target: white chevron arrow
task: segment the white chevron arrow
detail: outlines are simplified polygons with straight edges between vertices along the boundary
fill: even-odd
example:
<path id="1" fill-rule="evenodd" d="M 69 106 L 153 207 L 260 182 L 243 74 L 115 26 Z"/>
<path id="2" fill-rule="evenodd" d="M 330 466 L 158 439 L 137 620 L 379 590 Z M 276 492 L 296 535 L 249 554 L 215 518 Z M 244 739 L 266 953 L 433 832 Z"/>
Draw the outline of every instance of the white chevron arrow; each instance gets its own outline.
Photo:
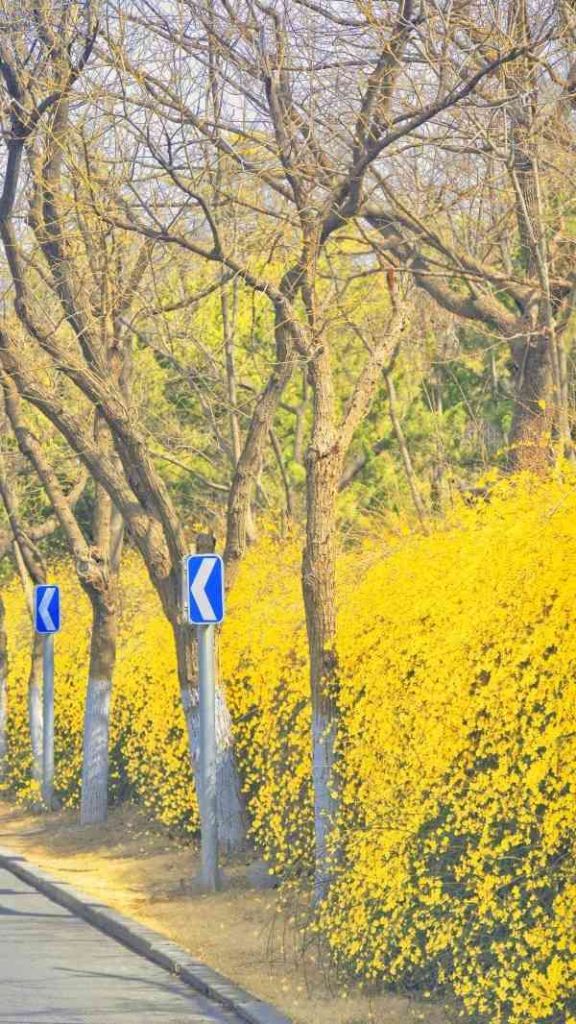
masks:
<path id="1" fill-rule="evenodd" d="M 216 621 L 217 617 L 205 591 L 206 586 L 216 563 L 217 559 L 205 558 L 200 565 L 200 567 L 193 581 L 190 586 L 191 594 L 197 606 L 203 620 L 208 621 Z"/>
<path id="2" fill-rule="evenodd" d="M 52 599 L 56 591 L 56 587 L 48 587 L 44 592 L 38 607 L 38 615 L 43 624 L 45 630 L 49 632 L 56 631 L 56 625 L 53 620 L 49 610 Z"/>

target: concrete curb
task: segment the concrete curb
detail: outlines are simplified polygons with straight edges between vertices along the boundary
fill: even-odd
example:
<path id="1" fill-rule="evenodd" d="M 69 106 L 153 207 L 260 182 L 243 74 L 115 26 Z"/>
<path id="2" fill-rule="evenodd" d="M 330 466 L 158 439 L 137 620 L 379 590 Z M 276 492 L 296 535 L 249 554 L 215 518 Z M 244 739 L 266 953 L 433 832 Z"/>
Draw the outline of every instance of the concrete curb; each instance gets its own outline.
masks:
<path id="1" fill-rule="evenodd" d="M 270 1005 L 253 996 L 212 969 L 191 957 L 181 947 L 148 928 L 139 924 L 71 887 L 68 883 L 57 881 L 44 871 L 31 865 L 25 858 L 5 848 L 0 848 L 0 866 L 42 893 L 54 902 L 64 907 L 135 952 L 176 975 L 198 992 L 237 1014 L 240 1019 L 248 1024 L 293 1024 L 290 1020 Z"/>

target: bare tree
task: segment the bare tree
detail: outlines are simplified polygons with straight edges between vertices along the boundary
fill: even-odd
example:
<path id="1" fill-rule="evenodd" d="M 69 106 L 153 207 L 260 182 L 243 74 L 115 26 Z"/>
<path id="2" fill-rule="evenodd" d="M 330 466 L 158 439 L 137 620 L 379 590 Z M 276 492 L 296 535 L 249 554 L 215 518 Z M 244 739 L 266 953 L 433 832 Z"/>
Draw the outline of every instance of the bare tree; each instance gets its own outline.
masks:
<path id="1" fill-rule="evenodd" d="M 338 667 L 335 649 L 336 620 L 334 579 L 337 493 L 349 444 L 382 381 L 382 372 L 407 324 L 402 290 L 392 293 L 378 344 L 368 351 L 339 412 L 329 305 L 332 294 L 324 294 L 319 271 L 331 248 L 363 210 L 371 168 L 381 168 L 386 155 L 444 113 L 473 95 L 482 82 L 521 51 L 507 43 L 478 65 L 461 53 L 459 64 L 438 79 L 429 59 L 436 42 L 427 33 L 427 18 L 408 1 L 367 12 L 364 4 L 350 3 L 341 17 L 324 3 L 244 2 L 236 4 L 181 1 L 154 17 L 144 4 L 130 18 L 134 32 L 145 25 L 151 40 L 154 32 L 164 57 L 161 67 L 149 40 L 146 61 L 122 49 L 124 101 L 131 130 L 144 142 L 161 171 L 163 195 L 166 181 L 172 184 L 171 217 L 159 217 L 157 196 L 131 186 L 113 220 L 159 243 L 178 246 L 232 273 L 272 303 L 276 320 L 276 372 L 257 402 L 229 500 L 227 559 L 234 565 L 245 544 L 245 521 L 240 514 L 254 480 L 254 465 L 269 434 L 283 390 L 298 362 L 304 365 L 311 390 L 312 424 L 307 456 L 307 536 L 303 564 L 303 586 L 309 642 L 313 712 L 318 896 L 325 892 L 329 873 L 328 834 L 334 815 L 334 748 L 338 718 Z M 199 151 L 208 144 L 236 168 L 236 189 L 227 202 L 259 211 L 257 251 L 271 254 L 282 246 L 282 274 L 266 273 L 266 262 L 238 246 L 216 217 L 212 202 L 195 170 Z M 208 118 L 197 102 L 210 79 L 219 78 L 222 101 Z M 120 29 L 109 38 L 113 53 L 121 50 Z M 429 19 L 436 33 L 443 25 L 431 7 Z"/>
<path id="2" fill-rule="evenodd" d="M 9 525 L 8 531 L 0 535 L 0 559 L 12 555 L 22 586 L 31 622 L 33 613 L 32 591 L 34 586 L 45 583 L 47 570 L 45 559 L 42 552 L 42 544 L 54 535 L 60 525 L 56 515 L 47 515 L 41 521 L 33 522 L 23 512 L 19 492 L 18 477 L 25 474 L 25 461 L 18 467 L 13 465 L 14 455 L 9 459 L 7 453 L 0 452 L 0 497 Z M 32 755 L 32 777 L 40 789 L 42 780 L 43 709 L 42 700 L 42 638 L 34 632 L 31 625 L 30 669 L 28 681 L 28 717 Z M 77 479 L 63 498 L 71 516 L 85 489 L 87 480 L 85 472 L 80 472 Z M 5 437 L 10 433 L 9 418 L 6 414 Z M 5 383 L 0 368 L 0 384 Z M 33 503 L 38 504 L 37 493 Z"/>
<path id="3" fill-rule="evenodd" d="M 86 263 L 69 244 L 68 182 L 64 183 L 64 158 L 72 131 L 69 94 L 90 54 L 96 29 L 93 8 L 87 9 L 86 23 L 54 35 L 54 12 L 33 10 L 31 23 L 36 27 L 38 57 L 33 88 L 21 55 L 21 34 L 16 33 L 10 53 L 5 47 L 2 65 L 6 94 L 8 156 L 1 210 L 0 229 L 14 287 L 16 313 L 23 328 L 38 347 L 96 408 L 115 445 L 110 453 L 88 435 L 82 421 L 70 416 L 62 403 L 39 382 L 19 352 L 16 337 L 5 329 L 0 345 L 5 373 L 22 395 L 46 414 L 82 459 L 122 517 L 142 555 L 174 631 L 184 712 L 194 767 L 197 758 L 198 720 L 194 640 L 181 612 L 181 566 L 187 547 L 183 528 L 167 490 L 148 453 L 147 445 L 122 386 L 121 373 L 110 372 L 110 355 L 122 352 L 121 320 L 140 281 L 147 245 L 142 246 L 129 273 L 125 290 L 109 289 L 95 295 L 85 286 Z M 223 698 L 220 703 L 219 763 L 223 814 L 221 833 L 223 845 L 232 847 L 243 841 L 243 825 L 229 721 Z M 34 264 L 32 273 L 13 219 L 23 152 L 26 156 L 31 184 L 30 221 L 48 273 Z M 53 324 L 33 288 L 34 274 L 49 288 L 53 304 Z M 36 93 L 43 81 L 56 86 L 37 102 Z M 73 64 L 75 45 L 85 39 L 79 64 Z"/>
<path id="4" fill-rule="evenodd" d="M 438 140 L 429 174 L 406 159 L 404 185 L 400 175 L 385 180 L 381 175 L 364 211 L 367 220 L 381 235 L 383 251 L 411 273 L 416 283 L 444 309 L 479 326 L 488 338 L 496 338 L 508 345 L 515 388 L 515 409 L 511 433 L 510 467 L 545 471 L 552 458 L 556 434 L 561 452 L 571 453 L 567 374 L 566 329 L 574 309 L 575 281 L 565 217 L 573 192 L 567 184 L 574 144 L 574 119 L 566 103 L 570 82 L 555 70 L 564 42 L 564 29 L 556 23 L 554 36 L 555 7 L 547 7 L 537 13 L 521 0 L 512 0 L 497 18 L 469 3 L 453 9 L 454 28 L 480 61 L 497 46 L 508 45 L 520 52 L 517 60 L 504 66 L 481 87 L 486 107 L 471 104 L 455 110 L 452 121 Z M 406 187 L 418 201 L 406 201 Z"/>
<path id="5" fill-rule="evenodd" d="M 15 314 L 39 355 L 96 411 L 110 448 L 97 444 L 77 415 L 35 375 L 9 324 L 0 333 L 0 359 L 10 384 L 58 428 L 117 510 L 144 559 L 173 630 L 193 763 L 198 743 L 195 647 L 181 609 L 181 562 L 188 549 L 184 519 L 157 461 L 181 464 L 177 452 L 152 450 L 147 427 L 119 370 L 135 336 L 190 392 L 230 476 L 207 483 L 227 498 L 225 558 L 231 586 L 249 540 L 253 503 L 266 459 L 277 469 L 289 510 L 294 502 L 276 429 L 277 414 L 289 407 L 295 417 L 294 455 L 305 462 L 307 513 L 302 579 L 310 657 L 316 838 L 316 892 L 321 898 L 330 878 L 330 831 L 338 808 L 334 759 L 339 715 L 339 669 L 336 648 L 335 565 L 338 493 L 350 472 L 348 451 L 376 396 L 386 392 L 393 430 L 416 512 L 426 516 L 397 407 L 392 368 L 412 316 L 411 280 L 447 311 L 509 344 L 517 379 L 512 459 L 519 465 L 547 462 L 546 435 L 553 424 L 569 447 L 566 354 L 561 343 L 573 305 L 574 286 L 564 238 L 551 237 L 537 136 L 542 133 L 542 110 L 564 106 L 571 87 L 558 85 L 546 63 L 557 42 L 547 16 L 531 16 L 516 0 L 493 12 L 469 0 L 444 10 L 433 3 L 345 4 L 337 11 L 322 0 L 171 0 L 158 12 L 145 0 L 104 6 L 103 30 L 98 38 L 94 5 L 72 16 L 55 0 L 41 9 L 31 4 L 29 26 L 8 32 L 2 53 L 6 163 L 0 230 L 12 279 Z M 218 355 L 189 335 L 176 350 L 159 339 L 179 303 L 162 301 L 157 272 L 173 252 L 182 273 L 200 282 L 179 304 L 183 311 L 218 294 L 223 337 Z M 237 306 L 249 295 L 269 309 L 270 334 L 258 339 L 261 380 L 246 387 L 238 375 Z M 225 845 L 234 846 L 243 834 L 230 720 L 220 691 L 220 770 L 225 803 L 220 829 Z M 369 272 L 379 324 L 346 305 L 350 282 Z M 125 253 L 121 288 L 110 268 L 111 238 Z M 133 301 L 143 275 L 154 281 L 153 301 Z M 284 396 L 297 372 L 303 395 L 293 403 Z M 510 224 L 514 225 L 517 250 L 510 246 Z"/>
<path id="6" fill-rule="evenodd" d="M 57 521 L 63 532 L 80 583 L 90 599 L 93 617 L 84 731 L 81 819 L 83 824 L 102 822 L 107 816 L 109 723 L 109 711 L 115 656 L 117 628 L 118 582 L 122 544 L 123 523 L 102 487 L 96 489 L 91 539 L 86 538 L 69 498 L 65 493 L 45 451 L 45 447 L 27 424 L 22 414 L 19 394 L 12 380 L 5 374 L 0 374 L 7 414 L 21 453 L 27 459 L 46 491 Z"/>

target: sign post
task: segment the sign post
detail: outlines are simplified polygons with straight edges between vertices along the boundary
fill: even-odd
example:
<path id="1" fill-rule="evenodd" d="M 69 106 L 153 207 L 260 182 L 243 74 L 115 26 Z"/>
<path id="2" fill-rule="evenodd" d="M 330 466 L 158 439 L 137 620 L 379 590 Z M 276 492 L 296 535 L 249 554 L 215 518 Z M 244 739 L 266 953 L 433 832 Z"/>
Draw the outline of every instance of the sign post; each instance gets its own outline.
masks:
<path id="1" fill-rule="evenodd" d="M 215 625 L 224 620 L 224 575 L 222 558 L 214 553 L 191 555 L 185 561 L 188 623 L 197 626 L 199 662 L 199 701 L 200 723 L 199 792 L 201 827 L 201 870 L 200 879 L 203 889 L 216 892 L 219 884 L 218 854 L 216 709 L 215 654 Z"/>
<path id="2" fill-rule="evenodd" d="M 54 757 L 54 725 L 55 721 L 54 708 L 54 634 L 43 635 L 43 763 L 42 792 L 43 802 L 50 811 L 53 806 Z"/>
<path id="3" fill-rule="evenodd" d="M 54 768 L 54 634 L 60 630 L 61 621 L 60 608 L 60 591 L 56 585 L 39 585 L 34 588 L 34 627 L 36 632 L 43 637 L 43 761 L 42 792 L 43 802 L 50 811 L 53 806 Z"/>
<path id="4" fill-rule="evenodd" d="M 200 772 L 203 795 L 203 816 L 201 836 L 201 879 L 202 887 L 210 891 L 216 891 L 219 884 L 216 760 L 215 707 L 215 680 L 214 664 L 215 654 L 213 625 L 198 626 L 199 699 L 200 717 Z"/>

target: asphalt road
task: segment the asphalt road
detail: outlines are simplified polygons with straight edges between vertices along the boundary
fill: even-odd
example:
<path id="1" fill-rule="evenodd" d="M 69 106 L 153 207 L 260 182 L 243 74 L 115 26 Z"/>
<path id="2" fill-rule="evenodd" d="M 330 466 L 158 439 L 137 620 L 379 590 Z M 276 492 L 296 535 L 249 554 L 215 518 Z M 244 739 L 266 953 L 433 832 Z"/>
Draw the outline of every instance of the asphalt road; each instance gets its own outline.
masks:
<path id="1" fill-rule="evenodd" d="M 0 868 L 0 1024 L 241 1024 L 237 1016 L 209 1002 L 159 967 L 137 955 L 48 899 L 9 873 Z"/>

